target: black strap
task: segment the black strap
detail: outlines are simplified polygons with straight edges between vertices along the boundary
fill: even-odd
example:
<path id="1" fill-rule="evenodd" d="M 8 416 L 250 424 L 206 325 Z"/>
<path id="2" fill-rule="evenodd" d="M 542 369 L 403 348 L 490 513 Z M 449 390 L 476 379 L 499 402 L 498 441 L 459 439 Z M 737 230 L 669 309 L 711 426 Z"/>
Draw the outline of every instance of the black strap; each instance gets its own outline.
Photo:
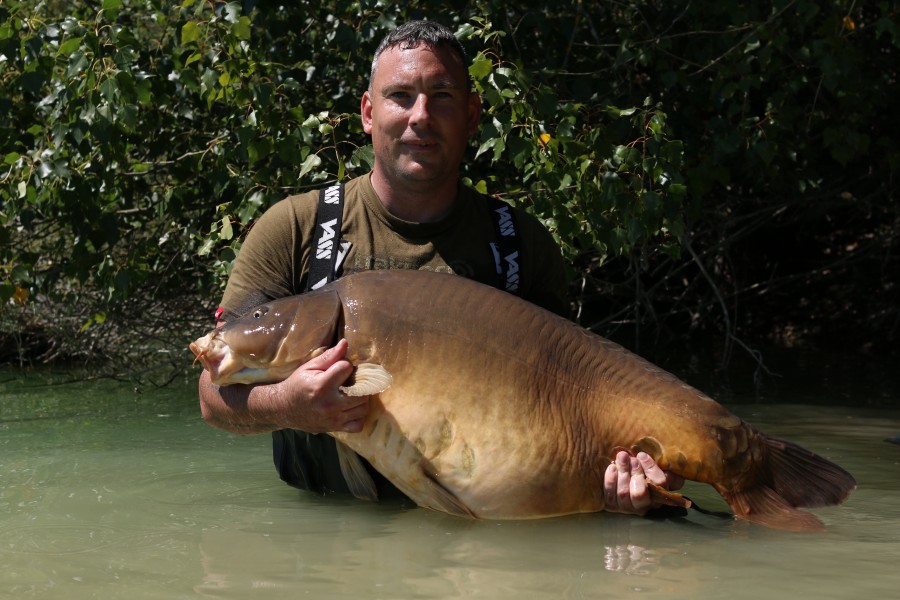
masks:
<path id="1" fill-rule="evenodd" d="M 344 184 L 339 184 L 320 190 L 316 227 L 314 232 L 306 292 L 316 289 L 335 279 L 335 267 L 340 248 L 340 238 L 344 199 Z"/>
<path id="2" fill-rule="evenodd" d="M 520 270 L 520 241 L 518 233 L 517 221 L 512 206 L 496 198 L 488 197 L 489 208 L 491 213 L 495 231 L 495 241 L 490 244 L 494 255 L 496 270 L 498 278 L 498 288 L 514 294 L 519 294 L 521 289 Z"/>
<path id="3" fill-rule="evenodd" d="M 341 473 L 335 439 L 325 434 L 314 434 L 296 430 L 285 429 L 272 432 L 274 463 L 281 479 L 295 487 L 312 490 L 323 494 L 329 491 L 350 492 Z M 320 190 L 316 225 L 313 236 L 306 290 L 308 292 L 319 288 L 335 279 L 337 259 L 340 252 L 340 238 L 344 199 L 344 184 L 339 184 Z"/>

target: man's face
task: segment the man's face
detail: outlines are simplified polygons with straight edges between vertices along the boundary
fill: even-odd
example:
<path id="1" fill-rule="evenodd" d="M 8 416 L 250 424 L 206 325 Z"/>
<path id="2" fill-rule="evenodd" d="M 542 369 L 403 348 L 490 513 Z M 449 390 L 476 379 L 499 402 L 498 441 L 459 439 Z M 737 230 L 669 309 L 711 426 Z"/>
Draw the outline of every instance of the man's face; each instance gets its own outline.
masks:
<path id="1" fill-rule="evenodd" d="M 390 48 L 379 56 L 371 88 L 362 96 L 361 113 L 365 132 L 371 135 L 375 154 L 375 171 L 395 186 L 445 183 L 449 178 L 456 179 L 468 139 L 477 129 L 481 109 L 480 98 L 469 90 L 467 71 L 460 58 L 449 49 L 428 47 L 422 44 L 415 48 L 403 49 L 399 47 Z"/>

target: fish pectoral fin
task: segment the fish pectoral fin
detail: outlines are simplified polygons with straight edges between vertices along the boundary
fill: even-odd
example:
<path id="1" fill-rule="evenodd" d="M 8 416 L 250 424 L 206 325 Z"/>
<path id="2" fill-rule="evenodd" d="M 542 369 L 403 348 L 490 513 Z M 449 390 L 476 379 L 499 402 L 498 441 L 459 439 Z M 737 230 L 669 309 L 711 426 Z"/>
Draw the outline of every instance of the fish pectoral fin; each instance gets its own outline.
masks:
<path id="1" fill-rule="evenodd" d="M 378 501 L 378 492 L 374 481 L 362 462 L 360 456 L 344 444 L 336 440 L 336 445 L 341 471 L 351 493 L 358 499 L 373 501 Z"/>
<path id="2" fill-rule="evenodd" d="M 678 493 L 670 491 L 662 487 L 648 481 L 647 484 L 650 494 L 652 502 L 664 505 L 678 507 L 687 509 L 691 507 L 693 503 L 690 499 Z"/>
<path id="3" fill-rule="evenodd" d="M 388 371 L 381 365 L 373 363 L 361 363 L 355 367 L 354 371 L 344 386 L 340 386 L 340 390 L 348 396 L 365 396 L 377 394 L 385 391 L 392 385 L 392 377 Z"/>
<path id="4" fill-rule="evenodd" d="M 416 502 L 422 507 L 440 511 L 456 516 L 467 518 L 478 518 L 458 497 L 445 487 L 430 473 L 428 469 L 423 469 L 422 474 L 424 477 L 422 481 L 424 489 L 420 489 L 418 494 L 416 494 Z"/>

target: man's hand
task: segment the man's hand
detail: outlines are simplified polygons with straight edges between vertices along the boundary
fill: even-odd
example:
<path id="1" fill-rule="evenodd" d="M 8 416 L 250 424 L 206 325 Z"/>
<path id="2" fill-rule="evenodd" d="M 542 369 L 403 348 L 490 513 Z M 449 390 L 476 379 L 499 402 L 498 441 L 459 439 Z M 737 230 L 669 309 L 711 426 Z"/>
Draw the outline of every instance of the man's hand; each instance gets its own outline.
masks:
<path id="1" fill-rule="evenodd" d="M 369 397 L 349 397 L 338 389 L 353 372 L 353 366 L 344 358 L 347 350 L 347 340 L 342 340 L 332 348 L 297 368 L 287 379 L 279 383 L 250 385 L 237 384 L 223 387 L 212 384 L 206 371 L 201 374 L 199 388 L 201 411 L 204 420 L 211 425 L 240 434 L 258 433 L 289 428 L 315 433 L 338 431 L 357 432 L 361 430 L 369 409 Z"/>
<path id="2" fill-rule="evenodd" d="M 369 397 L 350 397 L 343 393 L 339 388 L 353 372 L 353 365 L 344 359 L 347 348 L 347 341 L 342 339 L 336 345 L 317 357 L 300 366 L 282 384 L 283 397 L 290 400 L 289 411 L 290 427 L 312 433 L 317 433 L 341 431 L 355 433 L 361 430 L 369 409 Z"/>
<path id="3" fill-rule="evenodd" d="M 684 479 L 671 473 L 664 472 L 648 454 L 640 451 L 635 457 L 624 451 L 619 451 L 605 472 L 603 486 L 605 505 L 607 511 L 642 515 L 659 505 L 652 502 L 647 481 L 668 490 L 678 490 L 684 485 Z"/>

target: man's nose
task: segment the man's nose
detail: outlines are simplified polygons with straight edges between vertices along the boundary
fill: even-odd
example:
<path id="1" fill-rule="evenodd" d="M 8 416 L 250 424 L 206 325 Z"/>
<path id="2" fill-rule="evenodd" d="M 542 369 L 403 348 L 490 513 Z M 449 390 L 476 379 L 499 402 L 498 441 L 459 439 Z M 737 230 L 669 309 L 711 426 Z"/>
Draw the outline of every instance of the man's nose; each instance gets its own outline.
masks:
<path id="1" fill-rule="evenodd" d="M 418 94 L 416 97 L 411 110 L 410 123 L 413 126 L 426 127 L 430 121 L 430 114 L 429 99 L 427 94 Z"/>

